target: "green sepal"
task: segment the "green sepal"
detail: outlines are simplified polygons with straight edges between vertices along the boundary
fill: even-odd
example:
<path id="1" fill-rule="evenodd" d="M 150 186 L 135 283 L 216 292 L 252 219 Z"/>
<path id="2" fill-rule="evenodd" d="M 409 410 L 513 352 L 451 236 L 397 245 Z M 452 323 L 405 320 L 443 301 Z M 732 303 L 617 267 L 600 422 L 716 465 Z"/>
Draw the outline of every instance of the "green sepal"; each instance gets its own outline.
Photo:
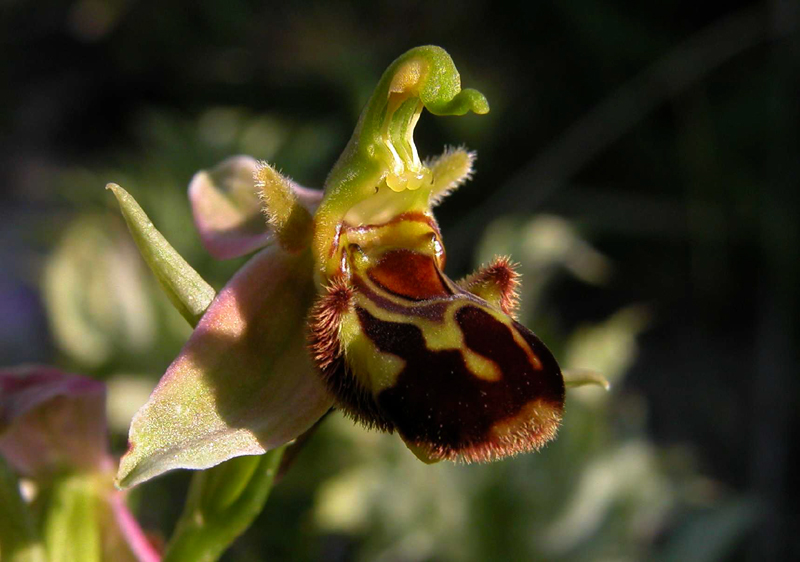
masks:
<path id="1" fill-rule="evenodd" d="M 0 555 L 4 561 L 13 562 L 46 562 L 46 556 L 44 548 L 36 530 L 32 514 L 20 495 L 17 479 L 4 459 L 0 455 Z"/>
<path id="2" fill-rule="evenodd" d="M 271 489 L 285 447 L 279 447 L 262 455 L 237 457 L 209 469 L 197 472 L 193 477 L 184 511 L 168 544 L 164 560 L 188 560 L 209 561 L 216 560 L 235 539 L 245 531 L 262 510 Z M 106 187 L 112 190 L 119 202 L 126 221 L 142 254 L 172 302 L 191 326 L 195 327 L 215 296 L 215 292 L 183 259 L 154 227 L 135 199 L 115 183 Z"/>
<path id="3" fill-rule="evenodd" d="M 215 291 L 180 255 L 159 232 L 133 197 L 117 184 L 110 183 L 105 187 L 111 190 L 117 199 L 124 218 L 140 252 L 166 294 L 174 306 L 191 325 L 195 326 L 215 296 Z"/>

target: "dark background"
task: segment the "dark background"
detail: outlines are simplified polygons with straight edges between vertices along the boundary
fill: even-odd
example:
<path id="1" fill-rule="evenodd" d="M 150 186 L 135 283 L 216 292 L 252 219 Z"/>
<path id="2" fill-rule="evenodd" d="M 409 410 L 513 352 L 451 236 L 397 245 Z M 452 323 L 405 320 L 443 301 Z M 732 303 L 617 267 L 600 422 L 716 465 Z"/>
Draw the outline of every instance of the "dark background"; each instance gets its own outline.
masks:
<path id="1" fill-rule="evenodd" d="M 421 154 L 434 155 L 446 144 L 463 144 L 479 152 L 476 177 L 439 209 L 452 277 L 474 268 L 475 249 L 492 221 L 502 216 L 513 222 L 544 214 L 562 217 L 613 264 L 613 276 L 600 286 L 563 274 L 550 283 L 537 313 L 557 340 L 587 322 L 599 322 L 630 303 L 645 303 L 651 317 L 618 395 L 643 397 L 647 405 L 646 436 L 657 447 L 685 446 L 692 454 L 695 472 L 715 482 L 725 497 L 745 498 L 750 514 L 713 560 L 791 560 L 800 556 L 795 469 L 798 465 L 797 335 L 799 271 L 798 219 L 800 64 L 799 5 L 795 1 L 706 3 L 702 2 L 550 1 L 511 4 L 483 1 L 435 2 L 276 3 L 243 1 L 178 3 L 125 0 L 72 2 L 7 0 L 0 5 L 0 363 L 49 362 L 107 378 L 123 370 L 157 378 L 181 344 L 178 336 L 144 354 L 115 348 L 99 360 L 80 358 L 53 335 L 54 298 L 40 291 L 55 249 L 76 217 L 92 216 L 119 226 L 103 184 L 116 180 L 133 193 L 176 247 L 219 287 L 236 265 L 215 266 L 198 245 L 182 197 L 192 173 L 244 149 L 275 162 L 301 184 L 319 186 L 347 140 L 363 104 L 386 66 L 408 47 L 434 43 L 447 49 L 461 72 L 463 85 L 483 91 L 493 108 L 487 117 L 439 118 L 423 115 L 415 137 Z M 302 502 L 286 517 L 300 522 L 285 540 L 312 543 L 307 559 L 350 559 L 361 555 L 362 536 L 315 531 Z M 693 509 L 677 510 L 652 538 L 648 559 L 692 522 Z M 181 503 L 178 498 L 168 506 L 143 503 L 143 519 L 168 528 Z M 171 475 L 163 485 L 181 495 L 186 478 Z M 702 522 L 691 528 L 698 545 L 707 539 Z M 285 557 L 292 547 L 270 545 L 265 552 Z M 309 452 L 306 462 L 319 461 L 321 445 Z M 292 505 L 289 492 L 277 504 Z M 397 552 L 381 559 L 406 560 Z"/>

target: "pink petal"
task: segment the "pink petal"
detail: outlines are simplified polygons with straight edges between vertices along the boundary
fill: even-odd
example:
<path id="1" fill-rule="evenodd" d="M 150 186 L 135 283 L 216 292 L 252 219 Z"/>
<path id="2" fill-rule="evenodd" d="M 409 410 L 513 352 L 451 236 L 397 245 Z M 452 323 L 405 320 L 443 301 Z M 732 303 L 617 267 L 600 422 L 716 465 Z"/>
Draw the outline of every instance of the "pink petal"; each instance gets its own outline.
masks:
<path id="1" fill-rule="evenodd" d="M 226 159 L 212 170 L 198 172 L 190 182 L 189 193 L 195 224 L 200 234 L 203 245 L 217 259 L 228 259 L 241 256 L 268 245 L 273 239 L 261 211 L 261 205 L 253 177 L 257 164 L 256 160 L 248 156 L 236 156 Z M 299 200 L 311 211 L 315 210 L 322 198 L 322 191 L 309 189 L 293 184 Z"/>
<path id="2" fill-rule="evenodd" d="M 107 432 L 105 418 L 105 388 L 103 383 L 81 376 L 64 373 L 50 367 L 26 366 L 0 371 L 0 451 L 18 472 L 27 476 L 44 476 L 65 468 L 76 468 L 84 470 L 110 469 L 111 461 L 107 448 Z"/>
<path id="3" fill-rule="evenodd" d="M 131 486 L 174 468 L 208 468 L 235 456 L 259 454 L 293 439 L 305 431 L 331 407 L 332 401 L 315 371 L 306 347 L 305 322 L 307 312 L 316 294 L 310 253 L 288 254 L 276 245 L 262 251 L 238 272 L 212 303 L 177 359 L 171 365 L 148 401 L 133 419 L 129 437 L 130 449 L 121 462 L 118 478 L 120 486 Z"/>

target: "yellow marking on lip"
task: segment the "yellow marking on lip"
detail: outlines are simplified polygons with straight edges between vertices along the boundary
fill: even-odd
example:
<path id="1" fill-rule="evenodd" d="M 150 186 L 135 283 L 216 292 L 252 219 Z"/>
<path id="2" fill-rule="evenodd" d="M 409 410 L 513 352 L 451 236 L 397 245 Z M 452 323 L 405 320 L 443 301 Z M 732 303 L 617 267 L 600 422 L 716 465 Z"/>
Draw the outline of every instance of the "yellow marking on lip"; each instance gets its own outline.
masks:
<path id="1" fill-rule="evenodd" d="M 455 313 L 460 307 L 456 299 L 451 302 L 445 315 L 444 322 L 440 323 L 420 318 L 411 318 L 401 313 L 392 313 L 377 307 L 367 299 L 363 299 L 361 306 L 370 311 L 375 317 L 383 320 L 416 325 L 422 330 L 425 343 L 429 351 L 457 350 L 461 352 L 467 367 L 476 378 L 494 382 L 502 379 L 502 372 L 495 362 L 467 348 L 464 342 L 463 335 L 454 318 Z M 474 307 L 474 303 L 470 302 L 466 303 Z"/>
<path id="2" fill-rule="evenodd" d="M 345 359 L 352 374 L 375 396 L 385 389 L 393 386 L 397 382 L 397 378 L 405 366 L 405 360 L 395 355 L 380 351 L 364 333 L 360 326 L 357 316 L 354 311 L 350 311 L 342 319 L 340 335 L 340 340 L 343 344 Z"/>
<path id="3" fill-rule="evenodd" d="M 465 347 L 460 350 L 468 369 L 477 378 L 488 381 L 493 382 L 502 380 L 502 372 L 495 362 L 476 353 Z"/>

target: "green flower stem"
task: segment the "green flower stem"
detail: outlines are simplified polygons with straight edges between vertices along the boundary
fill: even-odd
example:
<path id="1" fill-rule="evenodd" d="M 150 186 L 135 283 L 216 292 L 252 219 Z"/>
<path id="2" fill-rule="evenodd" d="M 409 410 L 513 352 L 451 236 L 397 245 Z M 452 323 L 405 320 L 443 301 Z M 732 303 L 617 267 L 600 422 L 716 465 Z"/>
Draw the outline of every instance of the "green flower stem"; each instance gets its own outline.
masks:
<path id="1" fill-rule="evenodd" d="M 164 561 L 212 561 L 217 559 L 233 541 L 247 529 L 262 510 L 271 490 L 285 447 L 280 447 L 259 456 L 247 456 L 235 458 L 207 470 L 197 472 L 192 479 L 186 504 L 167 547 Z M 215 296 L 214 290 L 178 253 L 157 230 L 133 197 L 115 183 L 106 186 L 114 193 L 133 237 L 143 257 L 174 305 L 191 326 L 195 327 Z"/>
<path id="2" fill-rule="evenodd" d="M 37 534 L 33 518 L 27 506 L 20 495 L 17 479 L 4 459 L 0 455 L 0 560 L 11 562 L 46 562 L 47 558 L 41 541 Z"/>
<path id="3" fill-rule="evenodd" d="M 285 447 L 280 447 L 259 456 L 249 456 L 234 458 L 211 469 L 199 472 L 193 477 L 185 507 L 168 545 L 162 562 L 194 561 L 199 562 L 214 562 L 234 540 L 246 530 L 261 511 L 270 493 Z"/>

